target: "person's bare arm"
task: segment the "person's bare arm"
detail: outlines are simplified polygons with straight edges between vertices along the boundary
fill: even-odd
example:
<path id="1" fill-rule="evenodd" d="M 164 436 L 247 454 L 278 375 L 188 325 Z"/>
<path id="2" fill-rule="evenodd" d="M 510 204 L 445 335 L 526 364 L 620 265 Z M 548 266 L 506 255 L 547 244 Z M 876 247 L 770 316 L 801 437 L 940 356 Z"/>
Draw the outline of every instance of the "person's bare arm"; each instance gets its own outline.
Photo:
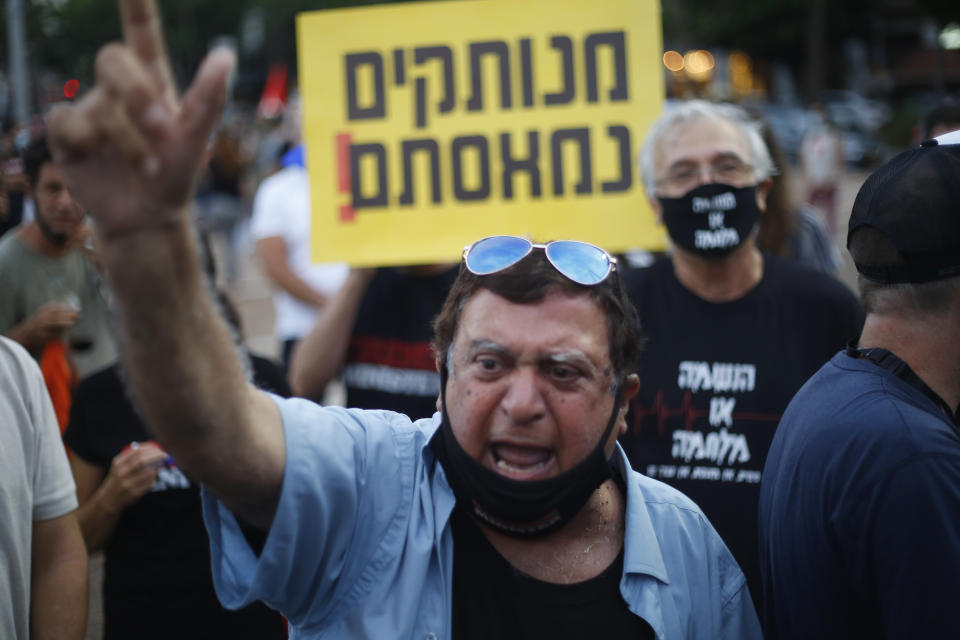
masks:
<path id="1" fill-rule="evenodd" d="M 56 110 L 50 117 L 50 145 L 76 196 L 93 217 L 106 277 L 114 295 L 126 381 L 148 425 L 185 471 L 216 494 L 231 510 L 257 526 L 268 527 L 278 500 L 285 460 L 284 441 L 279 413 L 270 398 L 247 383 L 230 332 L 212 304 L 202 277 L 188 210 L 209 137 L 225 102 L 227 77 L 234 66 L 233 54 L 220 48 L 207 56 L 181 103 L 175 95 L 156 8 L 151 0 L 124 0 L 120 3 L 125 42 L 105 46 L 96 57 L 96 86 L 77 104 Z"/>
<path id="2" fill-rule="evenodd" d="M 345 359 L 358 309 L 364 294 L 375 272 L 373 269 L 353 269 L 338 292 L 319 316 L 313 328 L 295 347 L 291 359 L 289 381 L 294 395 L 310 398 L 319 398 L 327 384 L 339 371 Z"/>
<path id="3" fill-rule="evenodd" d="M 44 305 L 31 315 L 18 324 L 10 328 L 5 334 L 9 338 L 19 343 L 32 354 L 39 354 L 49 342 L 58 338 L 77 321 L 79 314 L 76 308 L 60 303 L 49 303 Z"/>
<path id="4" fill-rule="evenodd" d="M 329 298 L 314 289 L 291 269 L 288 261 L 286 244 L 283 238 L 279 236 L 270 236 L 259 239 L 255 245 L 266 274 L 274 284 L 301 302 L 316 307 L 322 307 L 328 303 Z"/>
<path id="5" fill-rule="evenodd" d="M 167 456 L 166 452 L 155 446 L 145 445 L 138 448 L 124 451 L 114 457 L 109 471 L 86 461 L 75 454 L 70 457 L 71 467 L 76 485 L 79 504 L 77 517 L 87 549 L 92 552 L 101 549 L 112 534 L 124 509 L 138 501 L 153 485 L 156 480 L 158 469 Z"/>
<path id="6" fill-rule="evenodd" d="M 85 637 L 88 607 L 87 553 L 74 511 L 65 515 L 47 520 L 34 520 L 32 532 L 30 613 L 31 640 L 81 640 Z"/>

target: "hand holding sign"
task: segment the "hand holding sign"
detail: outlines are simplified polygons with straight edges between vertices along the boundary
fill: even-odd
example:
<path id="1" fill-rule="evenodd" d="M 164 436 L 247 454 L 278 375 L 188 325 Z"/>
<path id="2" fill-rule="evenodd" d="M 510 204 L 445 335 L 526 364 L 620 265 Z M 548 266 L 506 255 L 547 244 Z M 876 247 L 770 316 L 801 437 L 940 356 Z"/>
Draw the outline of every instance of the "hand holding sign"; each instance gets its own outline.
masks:
<path id="1" fill-rule="evenodd" d="M 171 219 L 184 216 L 201 164 L 209 134 L 217 122 L 226 97 L 226 80 L 234 65 L 233 53 L 218 49 L 208 55 L 182 101 L 177 100 L 156 7 L 152 0 L 121 0 L 124 42 L 105 45 L 96 59 L 96 86 L 76 105 L 55 110 L 50 119 L 50 141 L 56 160 L 61 164 L 76 195 L 96 221 L 99 234 L 105 238 L 160 226 Z"/>

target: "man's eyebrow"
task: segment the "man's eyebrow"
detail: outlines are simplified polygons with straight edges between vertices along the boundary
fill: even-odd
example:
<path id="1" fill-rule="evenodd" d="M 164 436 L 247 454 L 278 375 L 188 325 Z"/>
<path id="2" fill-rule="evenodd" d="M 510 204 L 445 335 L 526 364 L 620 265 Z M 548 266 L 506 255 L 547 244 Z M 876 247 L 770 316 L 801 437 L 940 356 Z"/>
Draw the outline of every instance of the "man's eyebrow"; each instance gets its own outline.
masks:
<path id="1" fill-rule="evenodd" d="M 732 151 L 721 151 L 710 158 L 710 163 L 726 160 L 736 160 L 742 162 L 748 162 L 739 153 Z M 681 158 L 671 163 L 668 167 L 668 171 L 678 167 L 699 166 L 698 162 L 689 158 Z"/>
<path id="2" fill-rule="evenodd" d="M 582 367 L 589 368 L 592 374 L 596 375 L 601 371 L 585 353 L 578 351 L 560 352 L 559 353 L 547 354 L 540 358 L 541 363 L 558 364 L 573 364 Z"/>
<path id="3" fill-rule="evenodd" d="M 697 165 L 697 162 L 691 159 L 682 158 L 674 161 L 667 167 L 668 171 L 674 169 L 678 167 L 695 166 Z"/>
<path id="4" fill-rule="evenodd" d="M 738 153 L 734 151 L 725 151 L 717 154 L 711 159 L 712 161 L 721 160 L 737 160 L 745 163 L 750 161 L 744 158 Z"/>
<path id="5" fill-rule="evenodd" d="M 472 353 L 478 351 L 492 351 L 497 352 L 503 355 L 511 355 L 510 350 L 504 346 L 491 340 L 483 339 L 472 340 L 468 345 L 467 353 Z"/>

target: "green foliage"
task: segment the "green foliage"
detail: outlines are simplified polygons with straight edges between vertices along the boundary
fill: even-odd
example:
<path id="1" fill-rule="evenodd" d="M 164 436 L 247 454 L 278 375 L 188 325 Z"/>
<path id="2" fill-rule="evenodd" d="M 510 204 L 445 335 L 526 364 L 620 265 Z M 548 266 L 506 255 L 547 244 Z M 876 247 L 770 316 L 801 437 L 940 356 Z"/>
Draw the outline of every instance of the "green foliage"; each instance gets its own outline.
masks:
<path id="1" fill-rule="evenodd" d="M 665 44 L 683 48 L 718 48 L 742 50 L 758 61 L 782 60 L 795 66 L 801 66 L 805 51 L 810 9 L 815 4 L 809 0 L 662 0 Z M 846 37 L 869 34 L 869 18 L 872 0 L 846 0 L 839 2 L 821 0 L 824 4 L 824 39 L 832 45 L 839 45 Z"/>
<path id="2" fill-rule="evenodd" d="M 241 61 L 241 70 L 253 68 L 262 74 L 272 62 L 283 61 L 296 69 L 295 16 L 302 11 L 351 6 L 381 4 L 381 0 L 157 0 L 165 27 L 167 44 L 175 74 L 181 84 L 191 77 L 213 39 L 219 36 L 238 37 L 244 15 L 252 8 L 263 8 L 264 43 L 262 50 Z M 50 0 L 39 2 L 25 1 L 30 60 L 33 67 L 52 70 L 66 77 L 78 77 L 86 87 L 92 81 L 95 55 L 101 45 L 121 38 L 117 0 Z"/>
<path id="3" fill-rule="evenodd" d="M 960 22 L 960 5 L 954 0 L 916 0 L 917 5 L 941 25 L 952 23 Z"/>
<path id="4" fill-rule="evenodd" d="M 92 80 L 95 55 L 100 45 L 119 38 L 120 26 L 116 3 L 111 0 L 69 0 L 56 7 L 52 4 L 39 5 L 37 21 L 28 18 L 27 27 L 31 66 L 57 71 L 68 77 L 78 77 L 85 86 Z M 38 3 L 33 3 L 32 7 L 38 7 Z"/>

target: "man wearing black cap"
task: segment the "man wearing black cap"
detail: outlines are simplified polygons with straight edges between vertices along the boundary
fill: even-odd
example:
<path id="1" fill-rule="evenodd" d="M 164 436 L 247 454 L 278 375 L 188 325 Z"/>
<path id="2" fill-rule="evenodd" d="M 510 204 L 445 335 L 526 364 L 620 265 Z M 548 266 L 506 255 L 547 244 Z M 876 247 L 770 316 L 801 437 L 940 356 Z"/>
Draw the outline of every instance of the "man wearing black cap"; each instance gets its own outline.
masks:
<path id="1" fill-rule="evenodd" d="M 894 158 L 868 178 L 856 199 L 849 224 L 848 247 L 859 272 L 859 286 L 867 316 L 860 342 L 832 358 L 795 396 L 781 421 L 768 455 L 761 488 L 759 528 L 764 592 L 764 620 L 768 638 L 956 638 L 956 604 L 960 599 L 960 434 L 956 416 L 960 393 L 960 132 L 928 141 Z"/>

